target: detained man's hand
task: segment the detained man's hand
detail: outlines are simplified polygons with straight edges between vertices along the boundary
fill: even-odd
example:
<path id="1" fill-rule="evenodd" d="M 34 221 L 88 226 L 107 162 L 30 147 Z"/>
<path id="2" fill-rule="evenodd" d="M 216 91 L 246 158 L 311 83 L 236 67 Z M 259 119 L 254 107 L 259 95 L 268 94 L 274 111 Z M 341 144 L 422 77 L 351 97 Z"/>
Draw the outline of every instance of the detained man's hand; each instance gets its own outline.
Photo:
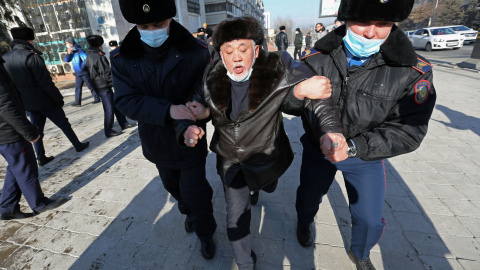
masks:
<path id="1" fill-rule="evenodd" d="M 314 76 L 298 84 L 294 89 L 294 94 L 296 98 L 301 99 L 305 98 L 314 99 L 322 99 L 331 97 L 332 91 L 332 87 L 329 79 L 323 76 Z"/>
<path id="2" fill-rule="evenodd" d="M 200 127 L 193 125 L 191 127 L 190 125 L 184 133 L 184 142 L 186 146 L 191 147 L 195 147 L 198 142 L 205 134 L 204 130 Z"/>
<path id="3" fill-rule="evenodd" d="M 186 105 L 190 110 L 196 118 L 196 120 L 202 120 L 208 118 L 210 114 L 210 109 L 207 107 L 206 109 L 204 105 L 195 101 L 192 102 L 188 102 Z"/>
<path id="4" fill-rule="evenodd" d="M 321 148 L 322 152 L 325 156 L 330 162 L 337 162 L 342 161 L 348 158 L 347 149 L 348 151 L 348 145 L 344 136 L 340 133 L 328 133 L 323 135 L 320 139 Z"/>
<path id="5" fill-rule="evenodd" d="M 196 119 L 192 112 L 190 110 L 187 106 L 183 105 L 171 105 L 170 108 L 170 117 L 173 119 L 178 120 L 187 119 L 195 121 Z"/>
<path id="6" fill-rule="evenodd" d="M 31 141 L 30 142 L 30 143 L 34 143 L 38 141 L 39 140 L 41 136 L 39 134 L 38 137 L 35 139 Z"/>

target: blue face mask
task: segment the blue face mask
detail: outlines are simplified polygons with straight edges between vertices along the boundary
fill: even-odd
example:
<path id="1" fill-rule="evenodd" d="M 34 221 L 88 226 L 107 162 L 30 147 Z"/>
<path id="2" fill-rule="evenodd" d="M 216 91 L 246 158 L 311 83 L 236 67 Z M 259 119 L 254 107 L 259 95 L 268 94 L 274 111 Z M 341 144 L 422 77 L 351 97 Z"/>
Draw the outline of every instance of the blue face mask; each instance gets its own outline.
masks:
<path id="1" fill-rule="evenodd" d="M 168 25 L 167 27 L 159 29 L 153 30 L 142 30 L 138 29 L 139 32 L 141 36 L 141 40 L 145 43 L 151 47 L 155 47 L 153 48 L 159 47 L 164 43 L 169 36 L 167 35 Z"/>
<path id="2" fill-rule="evenodd" d="M 346 36 L 343 39 L 345 45 L 350 52 L 355 56 L 360 58 L 363 57 L 368 57 L 378 52 L 379 52 L 381 44 L 386 40 L 384 39 L 368 39 L 361 36 L 355 33 L 348 27 Z"/>

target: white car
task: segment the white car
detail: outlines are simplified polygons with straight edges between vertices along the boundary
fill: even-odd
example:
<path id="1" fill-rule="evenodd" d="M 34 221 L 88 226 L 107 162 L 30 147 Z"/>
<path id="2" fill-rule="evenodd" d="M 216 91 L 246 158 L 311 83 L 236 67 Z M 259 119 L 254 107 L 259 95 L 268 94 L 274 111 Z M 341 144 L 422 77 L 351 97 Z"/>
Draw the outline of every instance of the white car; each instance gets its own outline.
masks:
<path id="1" fill-rule="evenodd" d="M 452 29 L 458 34 L 460 34 L 464 36 L 465 38 L 464 43 L 466 44 L 475 42 L 478 34 L 478 31 L 472 29 L 462 25 L 457 25 L 453 26 L 446 26 Z"/>
<path id="2" fill-rule="evenodd" d="M 414 48 L 422 48 L 428 51 L 435 49 L 444 49 L 448 48 L 457 49 L 462 48 L 465 37 L 459 34 L 456 34 L 454 30 L 450 28 L 446 27 L 431 27 L 417 30 L 414 34 L 408 36 L 409 40 L 411 41 Z"/>

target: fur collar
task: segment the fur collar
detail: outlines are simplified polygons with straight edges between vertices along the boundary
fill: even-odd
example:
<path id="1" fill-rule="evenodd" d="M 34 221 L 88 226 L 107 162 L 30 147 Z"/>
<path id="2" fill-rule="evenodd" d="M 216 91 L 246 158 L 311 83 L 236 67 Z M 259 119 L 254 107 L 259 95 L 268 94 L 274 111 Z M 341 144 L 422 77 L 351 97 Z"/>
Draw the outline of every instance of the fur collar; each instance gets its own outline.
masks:
<path id="1" fill-rule="evenodd" d="M 411 43 L 400 28 L 393 24 L 392 30 L 386 41 L 380 46 L 380 51 L 387 64 L 399 66 L 415 66 L 418 62 L 416 53 Z M 318 40 L 315 44 L 315 49 L 321 51 L 330 52 L 343 45 L 343 38 L 346 34 L 346 24 L 329 33 L 322 39 Z"/>
<path id="2" fill-rule="evenodd" d="M 249 110 L 254 111 L 268 94 L 272 92 L 272 88 L 282 75 L 281 65 L 279 60 L 280 56 L 275 53 L 268 53 L 261 49 L 260 49 L 258 57 L 253 67 L 253 71 L 250 79 L 250 83 L 248 92 L 249 104 Z M 231 93 L 231 83 L 230 78 L 226 75 L 227 71 L 220 58 L 217 62 L 213 62 L 209 71 L 208 72 L 208 78 L 206 84 L 210 93 L 211 99 L 217 108 L 222 111 L 226 111 L 230 105 Z"/>
<path id="3" fill-rule="evenodd" d="M 169 38 L 172 45 L 179 50 L 184 49 L 192 48 L 198 44 L 192 34 L 186 29 L 181 25 L 172 19 L 170 25 Z M 120 55 L 127 58 L 132 58 L 137 57 L 143 54 L 144 50 L 140 38 L 140 33 L 135 25 L 129 32 L 125 38 L 120 48 Z"/>

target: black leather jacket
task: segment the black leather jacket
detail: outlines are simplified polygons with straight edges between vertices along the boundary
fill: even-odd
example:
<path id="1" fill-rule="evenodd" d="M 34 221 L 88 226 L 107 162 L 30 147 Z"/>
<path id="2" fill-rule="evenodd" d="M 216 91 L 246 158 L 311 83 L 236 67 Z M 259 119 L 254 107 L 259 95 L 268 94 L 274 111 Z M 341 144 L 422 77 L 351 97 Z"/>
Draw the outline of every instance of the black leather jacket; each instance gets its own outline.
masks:
<path id="1" fill-rule="evenodd" d="M 23 40 L 14 40 L 12 50 L 4 55 L 5 62 L 5 67 L 8 71 L 16 85 L 26 111 L 41 111 L 63 106 L 64 102 L 63 97 L 58 89 L 54 84 L 44 61 L 41 57 L 42 53 L 34 48 L 31 44 Z"/>
<path id="2" fill-rule="evenodd" d="M 0 144 L 5 144 L 12 143 L 24 140 L 31 141 L 38 137 L 38 132 L 36 127 L 30 123 L 26 117 L 22 102 L 13 81 L 10 77 L 3 64 L 4 60 L 0 55 Z"/>
<path id="3" fill-rule="evenodd" d="M 334 102 L 339 108 L 345 137 L 353 139 L 357 147 L 357 156 L 367 161 L 387 158 L 410 152 L 418 148 L 426 134 L 429 120 L 433 111 L 436 99 L 436 94 L 433 82 L 432 66 L 424 59 L 416 54 L 409 40 L 401 30 L 394 25 L 388 39 L 381 45 L 379 53 L 374 54 L 368 62 L 361 66 L 353 66 L 348 69 L 345 50 L 342 40 L 346 32 L 346 26 L 341 26 L 316 42 L 315 49 L 310 50 L 304 58 L 304 62 L 313 69 L 316 74 L 325 76 L 331 80 Z M 307 126 L 312 125 L 307 118 L 303 122 Z M 306 132 L 314 139 L 313 133 Z"/>
<path id="4" fill-rule="evenodd" d="M 113 86 L 111 74 L 111 70 L 110 65 L 106 57 L 104 52 L 97 48 L 89 47 L 86 52 L 87 54 L 87 58 L 85 62 L 85 67 L 89 74 L 93 87 L 96 92 L 103 92 L 108 90 L 112 88 Z"/>
<path id="5" fill-rule="evenodd" d="M 248 92 L 249 100 L 249 110 L 241 112 L 236 121 L 231 121 L 227 116 L 227 112 L 231 104 L 231 82 L 221 61 L 213 62 L 205 72 L 203 88 L 199 88 L 194 99 L 204 104 L 210 108 L 212 121 L 215 131 L 209 148 L 217 154 L 217 170 L 226 187 L 230 186 L 235 175 L 241 170 L 244 175 L 250 190 L 257 190 L 277 180 L 287 170 L 293 159 L 293 153 L 286 133 L 284 129 L 282 112 L 299 116 L 305 112 L 311 112 L 310 100 L 297 100 L 292 93 L 292 88 L 297 84 L 313 75 L 311 71 L 304 65 L 293 61 L 288 52 L 273 52 L 267 53 L 261 50 L 259 56 L 254 64 Z M 338 117 L 335 113 L 332 99 L 320 100 L 317 113 L 321 116 L 321 129 L 316 129 L 318 138 L 326 132 L 342 132 Z M 179 143 L 184 144 L 183 131 L 193 122 L 184 119 L 183 123 L 177 125 L 177 136 Z M 307 118 L 311 117 L 312 113 L 307 113 Z"/>
<path id="6" fill-rule="evenodd" d="M 289 42 L 288 43 L 288 38 L 286 33 L 282 32 L 281 32 L 276 36 L 275 40 L 275 44 L 276 44 L 278 50 L 283 50 L 283 51 L 287 50 Z"/>

